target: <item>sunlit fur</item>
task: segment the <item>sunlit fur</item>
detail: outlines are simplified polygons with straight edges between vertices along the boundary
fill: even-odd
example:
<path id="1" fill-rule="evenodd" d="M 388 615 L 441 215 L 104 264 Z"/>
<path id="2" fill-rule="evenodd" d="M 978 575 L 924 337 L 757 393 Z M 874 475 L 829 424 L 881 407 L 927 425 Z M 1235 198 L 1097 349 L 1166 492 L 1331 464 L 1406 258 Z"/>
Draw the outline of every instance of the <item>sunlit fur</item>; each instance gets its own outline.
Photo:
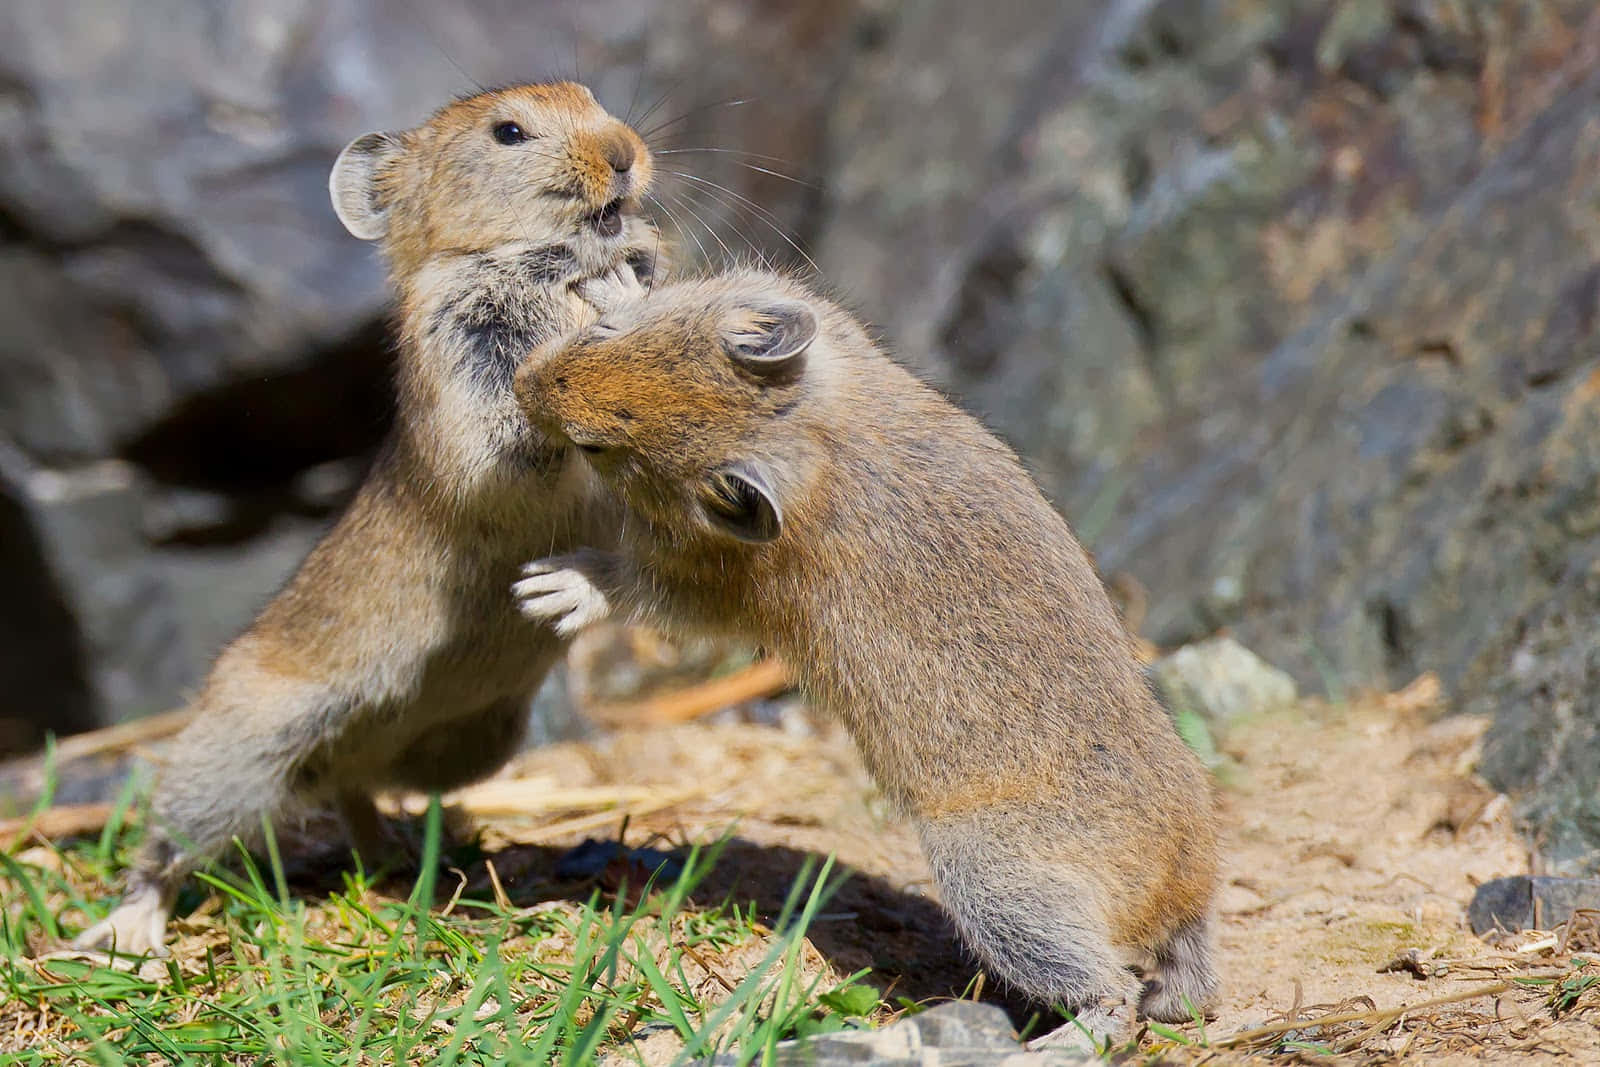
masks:
<path id="1" fill-rule="evenodd" d="M 223 651 L 192 705 L 197 717 L 174 743 L 155 789 L 147 844 L 136 863 L 122 907 L 82 940 L 137 951 L 158 947 L 172 898 L 186 873 L 300 801 L 336 804 L 368 857 L 379 845 L 370 794 L 382 788 L 449 789 L 494 772 L 514 752 L 524 733 L 529 698 L 562 650 L 560 639 L 515 614 L 506 592 L 517 565 L 532 556 L 614 536 L 561 459 L 520 417 L 510 392 L 512 370 L 530 349 L 569 333 L 595 316 L 573 293 L 574 283 L 626 263 L 648 276 L 657 268 L 657 233 L 632 210 L 648 184 L 651 163 L 636 135 L 601 109 L 582 86 L 559 84 L 510 88 L 454 102 L 415 129 L 360 139 L 379 148 L 352 181 L 377 183 L 352 193 L 352 210 L 381 215 L 381 242 L 399 295 L 398 412 L 395 429 L 347 512 L 247 631 Z M 623 230 L 607 237 L 586 220 L 617 197 L 623 200 Z M 491 129 L 501 121 L 517 121 L 534 138 L 511 147 L 497 143 Z M 620 141 L 637 155 L 625 176 L 609 161 Z"/>
<path id="2" fill-rule="evenodd" d="M 722 631 L 753 635 L 789 663 L 813 698 L 843 719 L 884 793 L 917 822 L 944 903 L 964 937 L 995 975 L 1032 997 L 1073 1007 L 1103 1033 L 1126 1028 L 1141 993 L 1126 963 L 1142 956 L 1154 973 L 1142 1009 L 1161 1020 L 1184 1019 L 1215 992 L 1206 923 L 1217 875 L 1210 779 L 1156 700 L 1089 559 L 1010 450 L 980 425 L 882 354 L 851 316 L 788 277 L 748 271 L 658 287 L 645 299 L 608 314 L 565 349 L 522 369 L 516 392 L 534 424 L 600 452 L 584 459 L 627 507 L 622 554 L 578 564 L 617 611 L 679 632 Z M 701 485 L 731 463 L 762 472 L 782 517 L 781 534 L 768 544 L 748 545 L 722 532 L 700 504 Z M 729 340 L 759 330 L 796 304 L 811 310 L 821 329 L 784 375 L 753 375 L 728 356 Z"/>

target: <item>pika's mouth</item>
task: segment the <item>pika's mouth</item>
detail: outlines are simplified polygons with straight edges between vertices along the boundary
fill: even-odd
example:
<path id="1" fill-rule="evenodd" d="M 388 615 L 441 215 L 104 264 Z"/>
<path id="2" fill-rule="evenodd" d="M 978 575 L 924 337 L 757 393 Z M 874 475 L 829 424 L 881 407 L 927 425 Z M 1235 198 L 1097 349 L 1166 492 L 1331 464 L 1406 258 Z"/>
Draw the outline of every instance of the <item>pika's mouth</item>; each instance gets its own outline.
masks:
<path id="1" fill-rule="evenodd" d="M 622 218 L 621 214 L 622 200 L 618 198 L 609 202 L 597 212 L 588 216 L 586 220 L 594 229 L 599 234 L 606 237 L 614 237 L 621 233 L 622 227 Z"/>

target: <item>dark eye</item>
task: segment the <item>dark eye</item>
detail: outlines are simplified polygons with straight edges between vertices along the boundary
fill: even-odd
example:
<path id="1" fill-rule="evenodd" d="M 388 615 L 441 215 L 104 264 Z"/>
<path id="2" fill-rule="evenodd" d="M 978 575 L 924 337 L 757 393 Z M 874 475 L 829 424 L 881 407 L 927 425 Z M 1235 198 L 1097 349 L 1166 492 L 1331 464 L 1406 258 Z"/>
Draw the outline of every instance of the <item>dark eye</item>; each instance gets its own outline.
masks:
<path id="1" fill-rule="evenodd" d="M 595 444 L 591 444 L 579 443 L 577 446 L 580 450 L 588 454 L 593 455 L 601 454 L 607 451 L 606 447 Z"/>
<path id="2" fill-rule="evenodd" d="M 521 143 L 528 139 L 528 135 L 519 124 L 512 122 L 502 122 L 495 125 L 491 131 L 498 144 L 509 146 Z"/>

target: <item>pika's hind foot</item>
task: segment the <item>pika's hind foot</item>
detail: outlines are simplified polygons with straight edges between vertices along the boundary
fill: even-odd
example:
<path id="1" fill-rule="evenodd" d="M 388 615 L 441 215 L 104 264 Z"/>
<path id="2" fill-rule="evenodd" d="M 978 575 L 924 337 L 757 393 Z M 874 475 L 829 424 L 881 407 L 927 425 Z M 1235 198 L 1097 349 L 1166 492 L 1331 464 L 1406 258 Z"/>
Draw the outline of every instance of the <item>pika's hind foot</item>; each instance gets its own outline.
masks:
<path id="1" fill-rule="evenodd" d="M 549 623 L 559 636 L 569 637 L 611 614 L 612 607 L 608 598 L 585 571 L 591 571 L 600 553 L 580 553 L 551 557 L 524 565 L 523 578 L 513 585 L 512 591 L 522 615 L 532 620 Z"/>
<path id="2" fill-rule="evenodd" d="M 1140 1007 L 1142 1016 L 1161 1022 L 1180 1023 L 1191 1021 L 1197 1012 L 1205 1014 L 1219 985 L 1213 965 L 1208 921 L 1203 917 L 1183 924 L 1156 954 L 1154 973 L 1144 992 Z"/>
<path id="3" fill-rule="evenodd" d="M 170 954 L 163 943 L 170 908 L 159 886 L 148 880 L 136 879 L 122 901 L 106 919 L 84 931 L 73 943 L 74 948 L 87 951 L 99 950 L 119 955 L 164 957 Z"/>

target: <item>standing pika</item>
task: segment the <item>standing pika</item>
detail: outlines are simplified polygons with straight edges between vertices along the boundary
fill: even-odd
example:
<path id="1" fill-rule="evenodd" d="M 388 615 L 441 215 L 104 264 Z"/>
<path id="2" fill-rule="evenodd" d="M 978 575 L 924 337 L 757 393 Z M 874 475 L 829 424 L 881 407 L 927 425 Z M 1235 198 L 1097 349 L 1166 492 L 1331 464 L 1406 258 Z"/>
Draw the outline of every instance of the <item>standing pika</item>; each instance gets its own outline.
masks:
<path id="1" fill-rule="evenodd" d="M 588 550 L 531 563 L 513 589 L 524 613 L 568 634 L 610 613 L 676 630 L 751 634 L 781 656 L 812 696 L 844 721 L 880 788 L 916 823 L 944 904 L 965 940 L 993 973 L 1032 998 L 1068 1007 L 1098 1037 L 1126 1032 L 1136 1007 L 1157 1020 L 1186 1021 L 1216 990 L 1207 929 L 1217 867 L 1211 782 L 1150 690 L 1127 636 L 1083 550 L 1006 445 L 883 354 L 849 315 L 789 278 L 754 271 L 656 288 L 648 297 L 617 304 L 562 350 L 537 354 L 517 373 L 516 394 L 534 426 L 570 442 L 626 511 L 621 552 Z M 1129 962 L 1149 964 L 1153 980 L 1143 992 Z"/>
<path id="2" fill-rule="evenodd" d="M 349 509 L 247 631 L 222 652 L 192 704 L 195 718 L 173 743 L 156 784 L 146 838 L 119 908 L 79 938 L 80 946 L 159 952 L 173 899 L 186 874 L 297 801 L 336 807 L 363 853 L 381 848 L 382 827 L 370 797 L 383 788 L 446 790 L 486 776 L 504 764 L 524 736 L 529 699 L 565 645 L 561 636 L 518 615 L 504 591 L 527 558 L 605 540 L 609 527 L 563 470 L 560 451 L 527 425 L 511 394 L 514 368 L 531 347 L 573 331 L 595 316 L 579 292 L 596 277 L 654 272 L 658 235 L 636 212 L 652 176 L 652 161 L 640 136 L 601 108 L 585 87 L 558 82 L 488 92 L 452 103 L 412 130 L 364 134 L 341 152 L 329 181 L 335 212 L 353 235 L 381 243 L 399 296 L 398 411 L 395 427 Z"/>

